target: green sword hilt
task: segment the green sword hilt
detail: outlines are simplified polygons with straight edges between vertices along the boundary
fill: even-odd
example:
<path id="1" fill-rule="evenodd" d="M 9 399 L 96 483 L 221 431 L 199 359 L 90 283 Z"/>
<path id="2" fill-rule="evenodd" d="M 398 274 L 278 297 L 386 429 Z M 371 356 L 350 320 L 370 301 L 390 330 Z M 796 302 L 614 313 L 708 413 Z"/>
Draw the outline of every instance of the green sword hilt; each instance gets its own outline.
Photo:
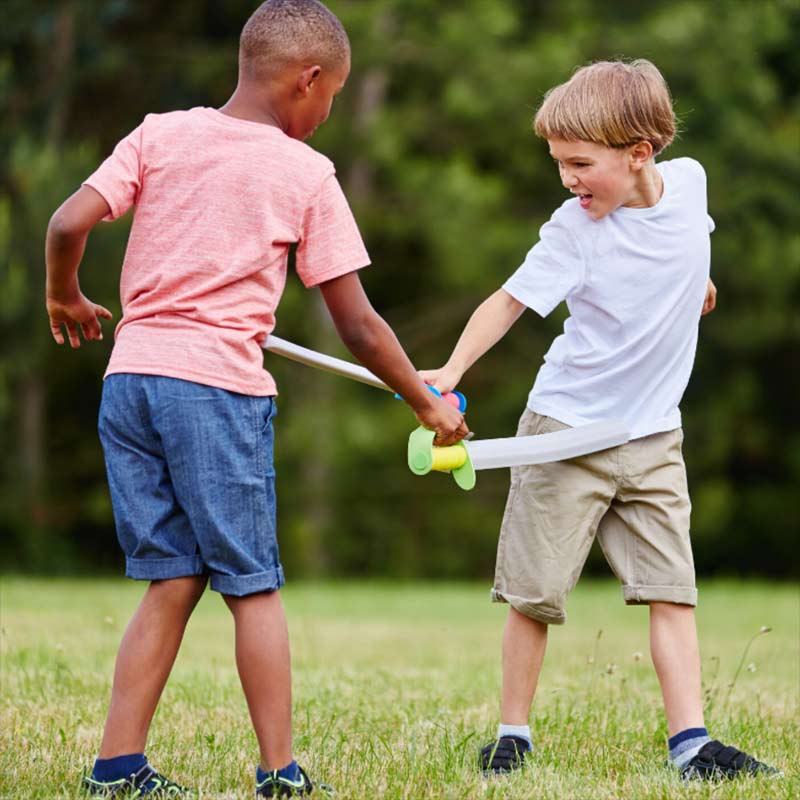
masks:
<path id="1" fill-rule="evenodd" d="M 459 442 L 455 445 L 444 447 L 434 447 L 433 442 L 436 435 L 434 431 L 419 427 L 410 434 L 408 445 L 408 464 L 411 471 L 417 475 L 425 475 L 432 471 L 450 472 L 458 486 L 465 490 L 472 490 L 476 483 L 475 470 L 468 451 L 463 442 Z"/>

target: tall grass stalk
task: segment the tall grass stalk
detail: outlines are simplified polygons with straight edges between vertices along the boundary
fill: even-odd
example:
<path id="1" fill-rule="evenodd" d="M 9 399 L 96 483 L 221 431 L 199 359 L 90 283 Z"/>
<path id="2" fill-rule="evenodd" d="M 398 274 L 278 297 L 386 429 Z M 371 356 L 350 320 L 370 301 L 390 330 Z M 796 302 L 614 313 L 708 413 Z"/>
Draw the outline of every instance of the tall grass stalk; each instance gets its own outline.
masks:
<path id="1" fill-rule="evenodd" d="M 506 778 L 485 780 L 476 769 L 478 748 L 495 737 L 499 714 L 501 637 L 507 608 L 485 602 L 485 586 L 473 584 L 391 583 L 290 584 L 283 592 L 292 637 L 295 754 L 313 777 L 336 786 L 338 798 L 413 800 L 785 800 L 800 797 L 800 733 L 798 609 L 795 587 L 721 582 L 704 585 L 698 619 L 702 649 L 726 671 L 738 664 L 726 696 L 709 721 L 712 734 L 784 769 L 781 781 L 748 780 L 711 786 L 686 786 L 665 766 L 667 733 L 655 671 L 642 655 L 648 647 L 648 610 L 623 606 L 614 583 L 582 581 L 569 600 L 569 624 L 552 628 L 531 722 L 534 750 L 528 768 Z M 4 579 L 0 580 L 0 798 L 27 800 L 76 797 L 80 771 L 91 764 L 100 742 L 118 641 L 144 587 L 127 581 Z M 257 750 L 235 668 L 231 617 L 219 597 L 208 592 L 199 603 L 151 730 L 147 752 L 155 767 L 182 783 L 196 787 L 204 800 L 251 800 Z M 773 630 L 757 655 L 764 668 L 752 673 L 745 668 L 753 639 L 742 649 L 741 630 L 755 630 L 765 620 Z M 603 662 L 617 667 L 599 669 L 601 638 Z"/>

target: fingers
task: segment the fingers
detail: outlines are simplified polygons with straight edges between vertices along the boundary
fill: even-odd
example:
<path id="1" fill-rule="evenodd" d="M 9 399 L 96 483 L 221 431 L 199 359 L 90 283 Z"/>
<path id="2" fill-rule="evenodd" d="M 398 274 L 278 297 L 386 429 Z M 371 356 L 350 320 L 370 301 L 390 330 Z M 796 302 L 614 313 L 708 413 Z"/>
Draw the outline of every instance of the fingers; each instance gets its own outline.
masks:
<path id="1" fill-rule="evenodd" d="M 80 337 L 78 331 L 79 328 L 85 340 L 96 339 L 102 339 L 102 335 L 97 324 L 97 331 L 91 330 L 87 324 L 77 324 L 72 320 L 55 320 L 51 319 L 50 324 L 51 333 L 55 342 L 59 345 L 65 344 L 65 339 L 62 329 L 62 324 L 66 331 L 68 340 L 72 349 L 78 349 L 81 344 Z"/>
<path id="2" fill-rule="evenodd" d="M 707 291 L 701 313 L 702 317 L 714 310 L 716 306 L 716 302 L 717 290 L 715 284 L 709 279 L 707 287 Z"/>
<path id="3" fill-rule="evenodd" d="M 93 325 L 90 323 L 81 323 L 80 328 L 84 340 L 87 341 L 94 339 L 99 339 L 102 335 L 99 331 L 99 325 Z"/>
<path id="4" fill-rule="evenodd" d="M 64 307 L 49 308 L 51 333 L 55 342 L 61 346 L 68 339 L 71 347 L 76 350 L 81 344 L 81 334 L 85 341 L 102 340 L 103 334 L 100 319 L 110 320 L 113 316 L 111 312 L 103 306 L 92 303 L 87 306 L 76 309 L 68 309 Z M 62 329 L 62 325 L 66 332 L 66 340 Z"/>
<path id="5" fill-rule="evenodd" d="M 97 340 L 103 340 L 103 335 L 102 328 L 99 321 L 100 318 L 110 320 L 114 317 L 109 310 L 102 306 L 97 304 L 93 304 L 94 315 L 91 319 L 89 325 L 91 332 L 91 336 L 86 336 L 86 328 L 84 328 L 84 334 L 86 339 L 91 338 Z"/>
<path id="6" fill-rule="evenodd" d="M 457 383 L 456 379 L 442 368 L 432 370 L 419 370 L 418 373 L 423 382 L 432 387 L 442 394 L 446 394 L 454 389 Z"/>
<path id="7" fill-rule="evenodd" d="M 59 323 L 51 321 L 50 326 L 51 333 L 55 341 L 59 345 L 63 345 L 65 340 Z"/>
<path id="8" fill-rule="evenodd" d="M 441 391 L 437 384 L 439 375 L 439 371 L 435 370 L 424 370 L 417 372 L 425 384 L 433 387 L 439 391 Z"/>
<path id="9" fill-rule="evenodd" d="M 463 417 L 460 423 L 455 430 L 438 429 L 432 443 L 436 446 L 447 446 L 456 444 L 469 434 L 469 429 Z"/>
<path id="10" fill-rule="evenodd" d="M 81 322 L 81 330 L 85 340 L 102 340 L 103 336 L 102 329 L 98 319 L 101 316 L 106 319 L 110 319 L 110 312 L 101 307 L 95 307 L 95 315 L 85 322 Z"/>
<path id="11" fill-rule="evenodd" d="M 73 320 L 63 320 L 59 321 L 51 321 L 50 326 L 51 333 L 55 342 L 59 345 L 65 344 L 65 339 L 61 325 L 66 329 L 67 335 L 70 345 L 74 349 L 78 349 L 81 345 L 81 340 L 78 330 L 82 335 L 84 340 L 102 340 L 103 336 L 99 325 L 95 319 L 94 324 L 88 323 L 83 323 L 77 324 Z"/>
<path id="12" fill-rule="evenodd" d="M 64 325 L 66 329 L 70 345 L 74 349 L 78 349 L 80 346 L 80 336 L 79 338 L 77 327 L 73 321 L 65 321 Z"/>

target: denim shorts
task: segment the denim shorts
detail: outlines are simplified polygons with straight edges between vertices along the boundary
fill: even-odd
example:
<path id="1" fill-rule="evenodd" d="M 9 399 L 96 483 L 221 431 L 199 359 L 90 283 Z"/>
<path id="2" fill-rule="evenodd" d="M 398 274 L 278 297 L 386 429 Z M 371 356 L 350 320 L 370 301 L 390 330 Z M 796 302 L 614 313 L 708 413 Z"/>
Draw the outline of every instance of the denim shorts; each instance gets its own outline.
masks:
<path id="1" fill-rule="evenodd" d="M 105 378 L 98 426 L 104 454 L 118 537 L 126 558 L 126 575 L 137 580 L 155 580 L 209 574 L 211 588 L 223 594 L 241 596 L 279 589 L 284 583 L 276 536 L 275 472 L 273 466 L 273 418 L 276 412 L 275 398 L 249 396 L 174 378 L 135 374 L 113 374 Z"/>

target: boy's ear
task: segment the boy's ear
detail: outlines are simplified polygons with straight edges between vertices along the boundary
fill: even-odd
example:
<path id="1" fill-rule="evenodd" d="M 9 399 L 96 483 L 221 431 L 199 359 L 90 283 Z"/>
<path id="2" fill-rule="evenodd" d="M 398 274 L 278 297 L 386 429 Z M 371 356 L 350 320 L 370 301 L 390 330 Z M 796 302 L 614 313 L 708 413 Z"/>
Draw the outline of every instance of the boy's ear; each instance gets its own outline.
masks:
<path id="1" fill-rule="evenodd" d="M 298 76 L 297 83 L 297 88 L 302 96 L 306 96 L 316 80 L 320 77 L 322 70 L 321 66 L 317 65 L 304 68 Z"/>
<path id="2" fill-rule="evenodd" d="M 653 157 L 653 148 L 651 142 L 642 140 L 631 146 L 630 150 L 631 168 L 635 171 L 641 170 L 646 163 Z"/>

